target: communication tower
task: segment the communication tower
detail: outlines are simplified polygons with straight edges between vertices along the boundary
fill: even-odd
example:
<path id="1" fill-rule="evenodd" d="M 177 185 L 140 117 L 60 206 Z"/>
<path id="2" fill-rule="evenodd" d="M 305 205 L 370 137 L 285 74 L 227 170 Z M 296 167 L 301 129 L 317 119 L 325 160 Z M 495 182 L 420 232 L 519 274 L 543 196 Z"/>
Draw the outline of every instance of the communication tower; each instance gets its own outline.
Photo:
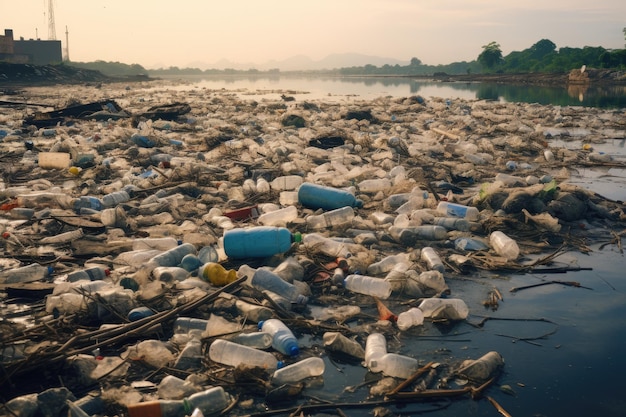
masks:
<path id="1" fill-rule="evenodd" d="M 66 25 L 66 29 L 65 33 L 66 37 L 65 44 L 65 61 L 70 61 L 69 50 L 69 34 L 67 26 Z"/>
<path id="2" fill-rule="evenodd" d="M 48 0 L 48 40 L 56 40 L 55 18 L 54 17 L 54 5 L 53 0 Z"/>

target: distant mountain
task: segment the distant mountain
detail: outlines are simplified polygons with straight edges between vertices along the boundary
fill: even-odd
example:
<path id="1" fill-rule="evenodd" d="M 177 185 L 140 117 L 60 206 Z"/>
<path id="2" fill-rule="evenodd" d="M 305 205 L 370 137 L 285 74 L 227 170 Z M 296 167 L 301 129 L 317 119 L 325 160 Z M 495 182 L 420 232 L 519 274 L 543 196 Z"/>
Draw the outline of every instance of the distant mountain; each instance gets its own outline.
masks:
<path id="1" fill-rule="evenodd" d="M 255 69 L 260 70 L 279 69 L 283 71 L 318 70 L 329 69 L 327 70 L 358 66 L 371 65 L 378 66 L 389 65 L 393 66 L 398 65 L 405 66 L 409 64 L 408 60 L 406 61 L 390 58 L 353 53 L 345 53 L 343 54 L 332 54 L 320 60 L 315 61 L 308 57 L 303 55 L 297 55 L 280 61 L 276 60 L 268 61 L 262 64 L 248 63 L 238 63 L 223 59 L 211 64 L 197 61 L 188 64 L 187 67 L 192 68 L 198 68 L 203 70 L 210 69 L 217 69 L 222 70 L 227 68 L 241 70 Z"/>

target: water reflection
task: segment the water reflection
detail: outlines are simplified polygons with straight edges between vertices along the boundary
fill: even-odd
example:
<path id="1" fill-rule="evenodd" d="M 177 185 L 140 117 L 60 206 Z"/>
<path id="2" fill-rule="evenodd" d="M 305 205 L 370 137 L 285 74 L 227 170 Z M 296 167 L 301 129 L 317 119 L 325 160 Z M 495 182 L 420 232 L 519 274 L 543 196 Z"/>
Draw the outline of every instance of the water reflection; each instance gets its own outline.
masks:
<path id="1" fill-rule="evenodd" d="M 601 86 L 587 85 L 576 85 L 557 87 L 470 82 L 443 82 L 403 77 L 341 77 L 268 74 L 264 75 L 199 77 L 187 77 L 185 81 L 192 81 L 196 87 L 213 89 L 232 88 L 263 92 L 269 89 L 278 90 L 287 90 L 304 94 L 311 99 L 345 95 L 368 99 L 384 96 L 403 97 L 414 95 L 420 95 L 426 98 L 430 97 L 492 100 L 496 101 L 547 104 L 566 106 L 584 106 L 606 108 L 626 108 L 626 85 Z"/>

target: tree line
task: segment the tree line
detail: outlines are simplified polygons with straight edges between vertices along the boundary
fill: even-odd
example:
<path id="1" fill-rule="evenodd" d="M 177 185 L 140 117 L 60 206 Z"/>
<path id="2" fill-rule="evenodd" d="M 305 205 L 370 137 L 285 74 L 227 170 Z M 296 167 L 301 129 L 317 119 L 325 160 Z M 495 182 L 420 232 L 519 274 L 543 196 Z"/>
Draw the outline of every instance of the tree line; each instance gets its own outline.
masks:
<path id="1" fill-rule="evenodd" d="M 401 76 L 405 75 L 428 76 L 443 74 L 455 75 L 460 74 L 505 73 L 551 73 L 566 72 L 584 65 L 590 68 L 622 70 L 626 70 L 626 49 L 609 50 L 602 47 L 587 47 L 579 48 L 563 47 L 558 49 L 554 43 L 547 39 L 543 39 L 523 51 L 514 51 L 503 57 L 500 45 L 495 41 L 483 46 L 476 60 L 456 62 L 444 65 L 427 65 L 414 56 L 408 65 L 367 65 L 320 71 L 296 71 L 301 73 L 350 76 L 361 75 L 394 75 Z M 107 75 L 135 75 L 140 74 L 153 76 L 180 75 L 280 75 L 280 69 L 261 71 L 253 68 L 246 70 L 224 69 L 225 70 L 171 67 L 154 70 L 147 70 L 137 63 L 131 65 L 115 62 L 96 61 L 87 63 L 71 62 L 64 64 L 77 67 L 97 70 Z M 624 33 L 626 37 L 626 27 Z"/>

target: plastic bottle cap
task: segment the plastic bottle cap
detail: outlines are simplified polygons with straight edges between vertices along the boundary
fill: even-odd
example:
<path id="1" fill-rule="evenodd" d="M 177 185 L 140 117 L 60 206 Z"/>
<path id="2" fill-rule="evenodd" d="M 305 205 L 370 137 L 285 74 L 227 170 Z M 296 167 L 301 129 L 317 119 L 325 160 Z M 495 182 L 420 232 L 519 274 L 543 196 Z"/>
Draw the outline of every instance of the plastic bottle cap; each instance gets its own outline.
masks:
<path id="1" fill-rule="evenodd" d="M 104 270 L 105 276 L 110 276 L 111 273 L 110 268 L 109 270 L 108 268 Z"/>
<path id="2" fill-rule="evenodd" d="M 285 365 L 284 361 L 278 361 L 277 364 L 277 369 L 280 369 L 284 367 Z"/>
<path id="3" fill-rule="evenodd" d="M 357 208 L 362 208 L 364 204 L 365 203 L 361 200 L 359 199 L 358 198 L 355 202 L 354 206 Z"/>
<path id="4" fill-rule="evenodd" d="M 47 271 L 48 275 L 52 275 L 54 272 L 54 268 L 52 266 L 48 266 L 47 269 Z"/>
<path id="5" fill-rule="evenodd" d="M 258 324 L 258 330 L 262 330 L 262 327 L 265 321 L 263 320 L 261 321 L 259 321 Z"/>
<path id="6" fill-rule="evenodd" d="M 289 352 L 290 356 L 295 356 L 299 355 L 299 347 L 294 345 L 289 348 Z"/>
<path id="7" fill-rule="evenodd" d="M 294 243 L 295 242 L 301 242 L 302 240 L 302 236 L 300 232 L 297 232 L 293 234 Z"/>

